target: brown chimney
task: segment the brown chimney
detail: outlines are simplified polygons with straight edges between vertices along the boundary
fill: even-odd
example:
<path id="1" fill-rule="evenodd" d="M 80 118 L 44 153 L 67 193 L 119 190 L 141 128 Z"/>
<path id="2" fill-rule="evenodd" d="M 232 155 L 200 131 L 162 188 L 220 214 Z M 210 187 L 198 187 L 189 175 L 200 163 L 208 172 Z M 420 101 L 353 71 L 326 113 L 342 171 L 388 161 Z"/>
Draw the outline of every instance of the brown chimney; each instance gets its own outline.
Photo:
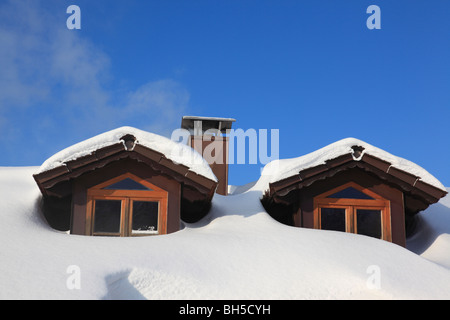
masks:
<path id="1" fill-rule="evenodd" d="M 229 139 L 226 135 L 228 130 L 231 130 L 232 124 L 237 120 L 229 118 L 205 117 L 184 116 L 182 119 L 181 128 L 188 130 L 190 133 L 189 145 L 202 155 L 209 164 L 219 183 L 216 192 L 222 195 L 228 195 L 228 147 Z"/>

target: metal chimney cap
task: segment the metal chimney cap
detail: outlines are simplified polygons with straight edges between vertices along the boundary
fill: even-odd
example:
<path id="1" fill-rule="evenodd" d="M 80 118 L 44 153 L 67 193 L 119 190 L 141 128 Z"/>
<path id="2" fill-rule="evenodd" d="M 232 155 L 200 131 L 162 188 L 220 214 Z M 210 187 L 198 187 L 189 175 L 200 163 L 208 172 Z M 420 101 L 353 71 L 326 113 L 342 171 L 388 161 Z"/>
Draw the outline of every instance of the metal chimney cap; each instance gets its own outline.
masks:
<path id="1" fill-rule="evenodd" d="M 191 131 L 194 130 L 195 125 L 193 124 L 199 120 L 202 124 L 202 132 L 210 129 L 217 129 L 224 132 L 232 127 L 232 123 L 236 121 L 236 120 L 232 118 L 210 117 L 188 116 L 182 116 L 181 128 Z"/>

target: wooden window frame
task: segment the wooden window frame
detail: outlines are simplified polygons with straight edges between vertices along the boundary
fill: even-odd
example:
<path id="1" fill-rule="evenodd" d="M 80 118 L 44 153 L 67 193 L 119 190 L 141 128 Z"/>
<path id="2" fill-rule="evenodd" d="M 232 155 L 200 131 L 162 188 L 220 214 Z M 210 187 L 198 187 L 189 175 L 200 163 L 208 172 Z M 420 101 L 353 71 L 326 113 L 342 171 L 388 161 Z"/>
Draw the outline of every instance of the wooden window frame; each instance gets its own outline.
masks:
<path id="1" fill-rule="evenodd" d="M 167 226 L 168 192 L 133 174 L 126 173 L 121 175 L 88 189 L 87 194 L 86 223 L 86 234 L 96 236 L 118 236 L 122 237 L 135 236 L 147 236 L 167 233 Z M 121 206 L 121 217 L 120 232 L 116 233 L 94 232 L 95 210 L 95 200 L 118 200 L 122 201 Z M 134 201 L 141 201 L 158 202 L 158 221 L 157 232 L 153 233 L 133 233 L 132 226 L 132 210 Z M 127 178 L 129 178 L 152 190 L 121 190 L 103 189 L 108 186 Z"/>
<path id="2" fill-rule="evenodd" d="M 357 209 L 377 210 L 381 210 L 381 239 L 392 242 L 391 221 L 390 201 L 384 198 L 372 191 L 366 188 L 364 188 L 353 182 L 350 182 L 314 197 L 314 229 L 321 229 L 321 208 L 342 208 L 346 210 L 346 232 L 357 234 Z M 352 187 L 373 198 L 373 200 L 367 199 L 326 198 L 327 197 L 348 187 Z"/>

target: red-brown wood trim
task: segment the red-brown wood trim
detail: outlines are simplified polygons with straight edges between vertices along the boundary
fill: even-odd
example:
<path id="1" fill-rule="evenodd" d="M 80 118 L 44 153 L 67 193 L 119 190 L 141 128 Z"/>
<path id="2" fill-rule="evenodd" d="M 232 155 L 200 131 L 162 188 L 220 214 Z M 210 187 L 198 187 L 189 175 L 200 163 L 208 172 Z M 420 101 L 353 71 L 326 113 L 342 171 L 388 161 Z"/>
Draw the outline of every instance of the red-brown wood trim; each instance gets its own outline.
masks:
<path id="1" fill-rule="evenodd" d="M 374 192 L 367 188 L 365 188 L 352 181 L 342 185 L 325 192 L 315 197 L 315 198 L 319 199 L 326 198 L 330 200 L 336 200 L 332 198 L 327 198 L 329 196 L 340 191 L 350 187 L 352 187 L 373 198 L 377 200 L 377 199 L 384 200 L 384 198 L 383 198 Z M 356 200 L 362 200 L 360 199 L 349 199 L 353 201 Z M 364 198 L 364 201 L 374 201 L 372 200 L 365 200 Z M 341 200 L 345 200 L 343 199 L 338 199 Z"/>
<path id="2" fill-rule="evenodd" d="M 153 190 L 151 192 L 155 191 L 156 192 L 163 192 L 167 193 L 166 191 L 149 182 L 148 181 L 137 176 L 131 173 L 127 172 L 127 173 L 120 175 L 109 180 L 101 183 L 89 189 L 90 191 L 94 190 L 109 191 L 120 191 L 118 190 L 106 190 L 102 189 L 105 188 L 111 185 L 127 178 L 129 178 L 140 184 L 141 184 Z M 150 191 L 149 190 L 122 190 L 125 191 L 132 191 L 134 192 L 139 191 L 148 192 Z"/>

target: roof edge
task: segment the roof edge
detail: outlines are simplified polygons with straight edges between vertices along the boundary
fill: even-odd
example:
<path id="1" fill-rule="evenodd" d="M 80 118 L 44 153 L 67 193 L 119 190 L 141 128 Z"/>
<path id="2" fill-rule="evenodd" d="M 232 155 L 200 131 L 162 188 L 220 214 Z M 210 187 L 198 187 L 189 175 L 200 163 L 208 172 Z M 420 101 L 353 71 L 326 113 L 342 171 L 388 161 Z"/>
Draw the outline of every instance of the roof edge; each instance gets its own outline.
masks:
<path id="1" fill-rule="evenodd" d="M 360 162 L 369 164 L 382 172 L 402 181 L 412 188 L 415 188 L 425 193 L 434 198 L 439 199 L 443 197 L 448 193 L 446 189 L 444 190 L 421 180 L 421 177 L 412 174 L 403 170 L 393 167 L 391 163 L 385 160 L 366 153 L 365 153 L 356 161 L 351 154 L 344 155 L 328 160 L 323 164 L 301 170 L 296 174 L 278 181 L 269 183 L 269 187 L 268 191 L 270 196 L 288 189 L 297 184 L 304 181 L 309 180 L 313 182 L 315 177 L 329 170 L 333 169 L 350 162 Z"/>
<path id="2" fill-rule="evenodd" d="M 178 176 L 178 180 L 188 180 L 192 182 L 188 184 L 199 189 L 204 188 L 209 193 L 217 188 L 218 182 L 209 178 L 192 171 L 186 166 L 168 159 L 164 154 L 141 145 L 135 144 L 131 149 L 127 148 L 125 144 L 119 143 L 114 145 L 101 148 L 90 154 L 77 159 L 72 160 L 57 167 L 32 175 L 44 196 L 47 190 L 61 182 L 70 180 L 79 177 L 85 173 L 90 172 L 103 167 L 109 163 L 123 159 L 134 153 L 138 154 L 149 161 L 165 168 L 173 174 Z"/>

